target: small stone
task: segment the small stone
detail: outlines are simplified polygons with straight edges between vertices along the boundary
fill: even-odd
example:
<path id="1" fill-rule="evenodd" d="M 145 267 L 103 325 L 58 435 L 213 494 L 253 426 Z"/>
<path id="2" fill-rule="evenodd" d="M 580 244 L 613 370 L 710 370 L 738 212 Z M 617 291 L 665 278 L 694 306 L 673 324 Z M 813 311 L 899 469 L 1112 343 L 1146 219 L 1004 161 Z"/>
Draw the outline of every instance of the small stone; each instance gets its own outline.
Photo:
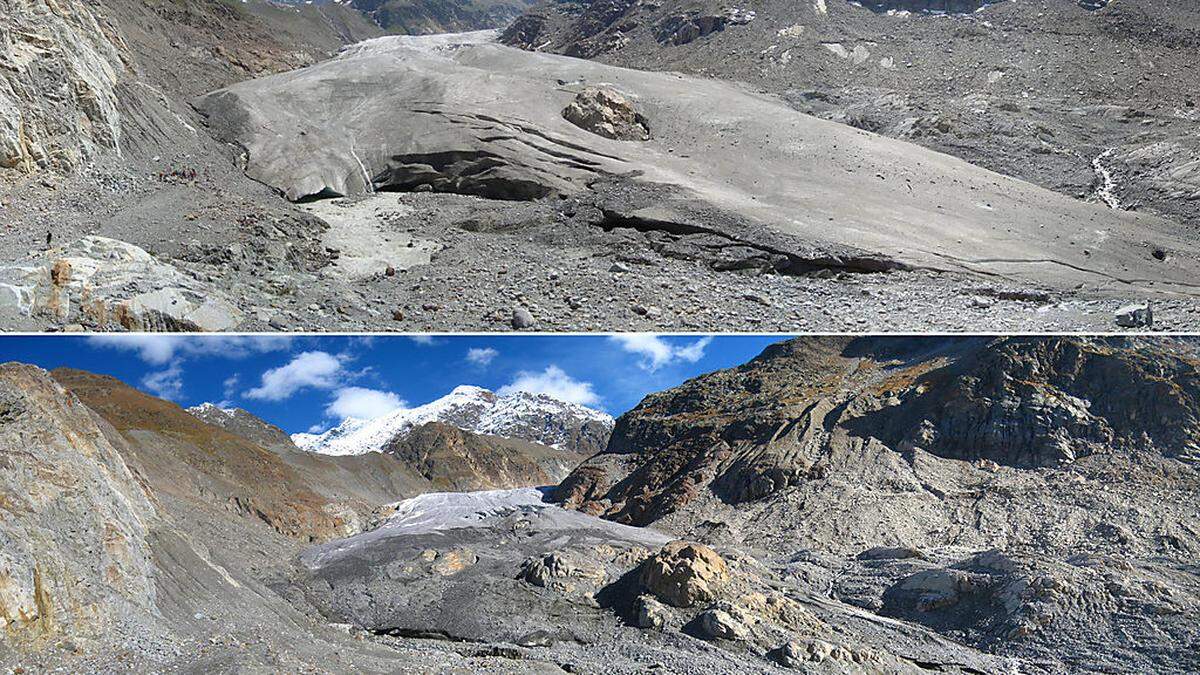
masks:
<path id="1" fill-rule="evenodd" d="M 518 308 L 513 310 L 511 322 L 512 327 L 519 330 L 529 328 L 535 324 L 535 320 L 532 314 L 527 310 L 523 308 Z"/>
<path id="2" fill-rule="evenodd" d="M 698 618 L 701 633 L 707 638 L 740 641 L 746 640 L 749 636 L 749 628 L 741 619 L 725 608 L 712 608 L 701 613 Z"/>
<path id="3" fill-rule="evenodd" d="M 665 627 L 669 619 L 669 610 L 665 605 L 652 597 L 647 595 L 641 595 L 636 601 L 636 625 L 641 628 L 647 628 L 660 630 Z"/>
<path id="4" fill-rule="evenodd" d="M 631 270 L 628 266 L 620 262 L 614 262 L 610 267 L 608 271 L 614 273 L 627 273 Z"/>
<path id="5" fill-rule="evenodd" d="M 398 309 L 392 312 L 392 319 L 395 321 L 403 321 L 405 317 L 404 312 Z"/>
<path id="6" fill-rule="evenodd" d="M 969 301 L 969 305 L 974 308 L 979 308 L 983 309 L 992 307 L 994 304 L 994 300 L 986 296 L 978 295 L 973 295 Z"/>

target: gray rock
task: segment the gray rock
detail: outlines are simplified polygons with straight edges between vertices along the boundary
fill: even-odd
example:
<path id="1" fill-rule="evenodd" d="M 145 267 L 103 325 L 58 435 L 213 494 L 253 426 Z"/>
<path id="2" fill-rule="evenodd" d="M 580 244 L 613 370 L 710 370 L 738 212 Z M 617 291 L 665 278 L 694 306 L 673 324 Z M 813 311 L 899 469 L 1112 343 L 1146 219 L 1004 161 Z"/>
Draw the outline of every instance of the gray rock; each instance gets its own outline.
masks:
<path id="1" fill-rule="evenodd" d="M 648 124 L 644 117 L 636 111 L 629 99 L 611 88 L 586 87 L 562 112 L 564 119 L 585 130 L 610 139 L 629 141 L 640 141 L 649 140 L 650 136 Z"/>
<path id="2" fill-rule="evenodd" d="M 641 595 L 635 603 L 636 619 L 636 625 L 641 628 L 662 629 L 666 626 L 670 619 L 670 611 L 665 605 L 651 596 Z"/>
<path id="3" fill-rule="evenodd" d="M 121 40 L 100 26 L 88 3 L 78 0 L 31 0 L 18 4 L 6 3 L 0 17 L 0 60 L 6 67 L 0 70 L 0 168 L 12 168 L 27 173 L 48 169 L 71 170 L 102 150 L 118 149 L 121 136 L 121 123 L 116 90 L 118 74 L 126 68 L 124 61 L 130 56 Z"/>
<path id="4" fill-rule="evenodd" d="M 535 320 L 532 314 L 527 310 L 523 308 L 517 308 L 512 312 L 511 325 L 513 328 L 518 330 L 530 328 L 535 325 Z"/>
<path id="5" fill-rule="evenodd" d="M 735 616 L 736 612 L 730 607 L 708 608 L 697 617 L 698 626 L 702 636 L 708 639 L 719 639 L 735 641 L 745 641 L 750 635 L 750 628 L 740 616 Z"/>
<path id="6" fill-rule="evenodd" d="M 21 314 L 46 318 L 58 324 L 82 323 L 100 330 L 113 329 L 152 331 L 224 331 L 236 328 L 245 318 L 242 312 L 218 290 L 183 273 L 173 266 L 159 261 L 139 247 L 112 239 L 90 236 L 40 255 L 31 262 L 0 266 L 0 285 L 11 291 L 0 295 L 0 310 L 5 305 Z"/>
<path id="7" fill-rule="evenodd" d="M 1139 327 L 1150 327 L 1153 323 L 1153 315 L 1151 304 L 1147 303 L 1127 305 L 1120 308 L 1115 312 L 1115 321 L 1118 326 L 1134 328 Z"/>
<path id="8" fill-rule="evenodd" d="M 40 368 L 14 363 L 0 365 L 0 499 L 6 516 L 0 520 L 0 564 L 4 580 L 0 630 L 4 630 L 6 648 L 0 648 L 0 665 L 8 660 L 9 648 L 25 641 L 55 641 L 61 636 L 94 639 L 122 627 L 136 631 L 138 619 L 148 619 L 155 610 L 156 588 L 148 536 L 155 510 L 115 446 L 105 437 L 92 413 Z"/>

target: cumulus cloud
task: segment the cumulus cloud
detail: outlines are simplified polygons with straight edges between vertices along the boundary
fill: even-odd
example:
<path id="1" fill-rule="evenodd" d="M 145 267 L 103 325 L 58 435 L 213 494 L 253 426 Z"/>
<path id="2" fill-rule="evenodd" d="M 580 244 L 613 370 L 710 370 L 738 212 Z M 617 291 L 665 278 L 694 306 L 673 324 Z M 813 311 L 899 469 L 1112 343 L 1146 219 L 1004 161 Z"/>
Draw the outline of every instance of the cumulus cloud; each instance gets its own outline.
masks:
<path id="1" fill-rule="evenodd" d="M 497 393 L 504 395 L 520 392 L 524 392 L 547 395 L 557 399 L 582 405 L 596 405 L 601 400 L 594 390 L 592 383 L 575 380 L 556 365 L 550 365 L 541 373 L 525 371 L 519 372 L 513 382 L 500 388 Z"/>
<path id="2" fill-rule="evenodd" d="M 182 378 L 182 364 L 178 361 L 174 361 L 167 369 L 149 373 L 142 378 L 141 383 L 144 389 L 163 399 L 177 400 L 181 397 L 183 385 Z"/>
<path id="3" fill-rule="evenodd" d="M 360 387 L 344 387 L 336 391 L 333 398 L 325 410 L 326 414 L 332 417 L 340 419 L 351 417 L 364 420 L 377 418 L 407 406 L 406 402 L 391 392 Z"/>
<path id="4" fill-rule="evenodd" d="M 487 366 L 500 354 L 496 349 L 489 347 L 484 348 L 472 348 L 468 350 L 466 360 L 471 363 L 480 366 Z"/>
<path id="5" fill-rule="evenodd" d="M 93 346 L 135 352 L 143 361 L 155 365 L 164 365 L 176 359 L 194 356 L 215 356 L 231 359 L 245 358 L 251 355 L 283 350 L 289 347 L 292 339 L 288 336 L 269 335 L 253 336 L 207 336 L 113 334 L 89 336 L 87 341 Z"/>
<path id="6" fill-rule="evenodd" d="M 656 335 L 650 334 L 622 334 L 611 336 L 611 340 L 619 344 L 624 351 L 641 355 L 640 367 L 652 372 L 677 361 L 694 363 L 703 358 L 706 349 L 713 339 L 710 335 L 685 345 L 677 346 Z"/>
<path id="7" fill-rule="evenodd" d="M 341 363 L 335 356 L 323 351 L 307 351 L 294 356 L 290 362 L 282 366 L 268 370 L 262 374 L 260 385 L 246 392 L 245 396 L 251 399 L 273 401 L 284 400 L 296 392 L 306 388 L 331 389 L 338 387 L 346 374 Z"/>
<path id="8" fill-rule="evenodd" d="M 434 336 L 426 335 L 412 335 L 408 336 L 411 341 L 422 346 L 431 346 L 437 343 Z"/>

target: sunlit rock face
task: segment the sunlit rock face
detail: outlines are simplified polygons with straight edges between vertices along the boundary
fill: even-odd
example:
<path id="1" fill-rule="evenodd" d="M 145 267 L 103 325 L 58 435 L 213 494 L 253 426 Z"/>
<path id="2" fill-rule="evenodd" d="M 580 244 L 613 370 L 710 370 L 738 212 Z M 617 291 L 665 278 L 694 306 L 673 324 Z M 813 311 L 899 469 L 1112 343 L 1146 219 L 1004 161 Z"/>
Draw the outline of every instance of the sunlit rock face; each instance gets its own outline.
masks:
<path id="1" fill-rule="evenodd" d="M 118 149 L 121 133 L 116 90 L 119 74 L 125 70 L 125 48 L 113 27 L 98 19 L 85 3 L 74 0 L 3 0 L 0 4 L 0 82 L 0 168 L 30 173 L 40 170 L 71 170 L 99 151 Z"/>

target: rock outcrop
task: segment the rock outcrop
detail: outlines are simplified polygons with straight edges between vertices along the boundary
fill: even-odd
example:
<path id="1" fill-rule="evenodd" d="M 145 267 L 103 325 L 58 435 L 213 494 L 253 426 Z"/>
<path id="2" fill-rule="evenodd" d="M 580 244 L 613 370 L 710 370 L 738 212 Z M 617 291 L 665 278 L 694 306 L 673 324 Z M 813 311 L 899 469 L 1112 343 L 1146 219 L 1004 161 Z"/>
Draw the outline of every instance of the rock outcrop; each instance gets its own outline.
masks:
<path id="1" fill-rule="evenodd" d="M 155 610 L 156 587 L 147 534 L 155 509 L 118 451 L 101 430 L 101 423 L 76 397 L 65 391 L 43 369 L 10 362 L 0 366 L 0 511 L 4 514 L 0 521 L 0 663 L 8 660 L 7 650 L 41 649 L 65 641 L 87 646 L 122 631 L 135 631 Z"/>
<path id="2" fill-rule="evenodd" d="M 729 573 L 724 560 L 714 551 L 706 546 L 687 542 L 677 541 L 669 544 L 642 564 L 639 580 L 643 588 L 664 602 L 677 607 L 690 607 L 699 603 L 712 600 L 715 596 L 717 588 L 728 580 Z"/>
<path id="3" fill-rule="evenodd" d="M 915 625 L 989 652 L 1069 670 L 1077 663 L 1130 665 L 1139 670 L 1189 671 L 1197 665 L 1188 647 L 1198 636 L 1189 616 L 1198 582 L 1190 561 L 1200 543 L 1191 518 L 1200 496 L 1200 344 L 1190 339 L 1057 337 L 802 338 L 774 345 L 744 366 L 709 374 L 649 398 L 618 420 L 608 451 L 587 460 L 552 495 L 559 503 L 621 522 L 653 525 L 710 546 L 772 551 L 783 573 L 812 592 Z M 762 629 L 763 604 L 747 603 L 736 593 L 738 570 L 731 570 L 732 580 L 699 608 L 707 613 L 685 626 L 716 644 L 766 644 L 776 637 Z M 822 642 L 774 643 L 771 658 L 794 667 L 859 663 L 866 672 L 891 669 L 892 656 L 817 635 Z M 670 625 L 647 617 L 646 625 Z"/>
<path id="4" fill-rule="evenodd" d="M 578 93 L 574 101 L 563 110 L 563 117 L 568 121 L 586 130 L 604 137 L 616 140 L 648 140 L 650 136 L 648 123 L 627 98 L 612 89 L 589 87 Z"/>
<path id="5" fill-rule="evenodd" d="M 237 327 L 245 318 L 237 306 L 216 289 L 155 258 L 141 248 L 113 239 L 91 236 L 38 255 L 30 262 L 0 266 L 0 313 L 42 317 L 60 326 L 75 324 L 94 330 L 175 331 L 225 331 Z"/>
<path id="6" fill-rule="evenodd" d="M 653 395 L 618 421 L 608 450 L 584 463 L 559 485 L 555 498 L 569 506 L 634 524 L 651 523 L 708 492 L 732 504 L 758 499 L 828 475 L 830 446 L 840 442 L 838 430 L 855 438 L 876 440 L 896 452 L 924 451 L 945 458 L 985 462 L 1012 467 L 1060 467 L 1092 454 L 1141 453 L 1193 461 L 1200 457 L 1200 380 L 1192 347 L 1172 344 L 1148 346 L 1136 340 L 1069 338 L 933 339 L 911 342 L 896 338 L 853 340 L 827 338 L 799 340 L 773 347 L 746 366 L 701 377 L 669 392 Z"/>
<path id="7" fill-rule="evenodd" d="M 27 173 L 42 170 L 70 171 L 100 151 L 120 149 L 121 123 L 116 89 L 120 75 L 126 70 L 127 49 L 113 26 L 95 14 L 89 4 L 78 0 L 4 0 L 0 5 L 0 167 Z"/>

